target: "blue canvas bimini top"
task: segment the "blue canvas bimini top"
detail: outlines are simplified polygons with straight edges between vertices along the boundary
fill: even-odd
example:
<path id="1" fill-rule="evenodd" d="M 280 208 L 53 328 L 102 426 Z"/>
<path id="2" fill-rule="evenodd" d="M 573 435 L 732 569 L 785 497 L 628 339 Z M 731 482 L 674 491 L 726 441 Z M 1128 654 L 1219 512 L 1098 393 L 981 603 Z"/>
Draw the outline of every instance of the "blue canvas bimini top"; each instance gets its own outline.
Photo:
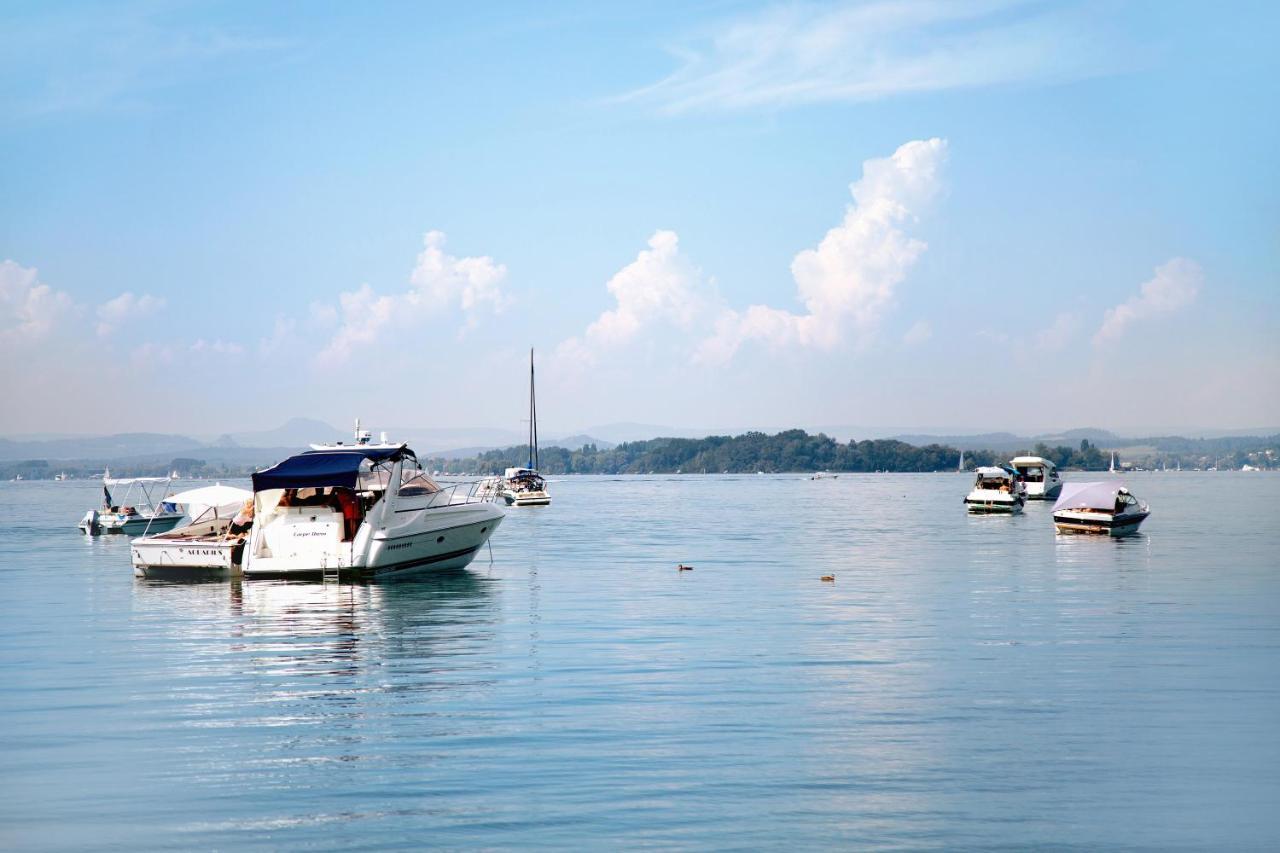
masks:
<path id="1" fill-rule="evenodd" d="M 252 475 L 253 488 L 255 492 L 271 489 L 340 487 L 356 488 L 362 464 L 367 460 L 373 463 L 393 459 L 403 454 L 412 455 L 406 448 L 389 448 L 312 451 L 291 457 L 270 468 Z"/>

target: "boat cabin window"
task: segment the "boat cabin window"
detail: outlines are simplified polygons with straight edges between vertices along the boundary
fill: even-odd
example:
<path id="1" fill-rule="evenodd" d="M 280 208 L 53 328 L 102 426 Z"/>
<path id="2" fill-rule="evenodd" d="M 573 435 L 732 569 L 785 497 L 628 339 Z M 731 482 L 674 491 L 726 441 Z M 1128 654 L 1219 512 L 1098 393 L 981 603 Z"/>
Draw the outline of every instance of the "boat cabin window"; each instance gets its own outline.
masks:
<path id="1" fill-rule="evenodd" d="M 1037 466 L 1023 466 L 1018 469 L 1025 482 L 1042 482 L 1044 478 L 1044 468 Z"/>

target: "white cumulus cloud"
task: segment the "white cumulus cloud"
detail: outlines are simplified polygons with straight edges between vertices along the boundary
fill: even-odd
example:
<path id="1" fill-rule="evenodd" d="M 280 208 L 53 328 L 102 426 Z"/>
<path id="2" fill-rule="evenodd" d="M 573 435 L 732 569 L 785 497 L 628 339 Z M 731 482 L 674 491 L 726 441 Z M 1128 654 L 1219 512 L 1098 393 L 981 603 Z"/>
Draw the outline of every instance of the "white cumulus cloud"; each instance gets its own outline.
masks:
<path id="1" fill-rule="evenodd" d="M 96 333 L 100 336 L 107 336 L 123 324 L 131 320 L 145 317 L 153 314 L 163 307 L 165 303 L 164 299 L 145 294 L 139 296 L 127 291 L 100 305 L 97 312 L 98 321 Z"/>
<path id="2" fill-rule="evenodd" d="M 1139 294 L 1106 311 L 1102 324 L 1093 337 L 1094 345 L 1102 344 L 1120 337 L 1131 324 L 1151 317 L 1174 312 L 1191 304 L 1196 298 L 1204 279 L 1203 270 L 1195 261 L 1176 256 L 1155 269 L 1155 276 L 1141 285 Z"/>
<path id="3" fill-rule="evenodd" d="M 865 161 L 862 178 L 850 186 L 853 202 L 847 208 L 842 223 L 828 231 L 817 247 L 797 254 L 791 268 L 799 296 L 808 313 L 800 314 L 768 306 L 754 305 L 742 312 L 728 311 L 717 320 L 715 334 L 700 346 L 698 358 L 711 362 L 726 362 L 747 340 L 760 340 L 775 346 L 790 345 L 833 347 L 851 326 L 865 337 L 872 333 L 892 301 L 894 293 L 927 246 L 906 232 L 939 191 L 947 150 L 947 141 L 936 138 L 909 142 L 899 147 L 891 157 Z"/>
<path id="4" fill-rule="evenodd" d="M 575 360 L 593 361 L 602 351 L 632 342 L 646 326 L 660 322 L 687 328 L 709 307 L 711 295 L 699 269 L 680 251 L 678 234 L 669 230 L 658 230 L 650 237 L 647 249 L 640 251 L 635 260 L 617 272 L 607 283 L 607 289 L 614 298 L 616 306 L 604 312 L 590 324 L 582 336 L 568 339 L 559 345 L 556 354 Z"/>
<path id="5" fill-rule="evenodd" d="M 77 309 L 70 296 L 39 281 L 37 269 L 25 267 L 11 260 L 5 260 L 0 265 L 0 343 L 28 343 L 44 339 L 62 319 Z"/>
<path id="6" fill-rule="evenodd" d="M 488 256 L 456 257 L 444 252 L 445 234 L 433 230 L 424 235 L 424 247 L 410 276 L 410 287 L 407 291 L 381 295 L 365 282 L 358 290 L 340 294 L 337 308 L 314 303 L 309 310 L 313 321 L 322 324 L 337 322 L 337 330 L 318 358 L 322 363 L 333 364 L 345 362 L 356 348 L 374 343 L 385 332 L 398 326 L 408 326 L 428 316 L 450 309 L 459 309 L 465 317 L 464 329 L 474 326 L 481 311 L 500 312 L 510 301 L 502 288 L 508 269 Z"/>

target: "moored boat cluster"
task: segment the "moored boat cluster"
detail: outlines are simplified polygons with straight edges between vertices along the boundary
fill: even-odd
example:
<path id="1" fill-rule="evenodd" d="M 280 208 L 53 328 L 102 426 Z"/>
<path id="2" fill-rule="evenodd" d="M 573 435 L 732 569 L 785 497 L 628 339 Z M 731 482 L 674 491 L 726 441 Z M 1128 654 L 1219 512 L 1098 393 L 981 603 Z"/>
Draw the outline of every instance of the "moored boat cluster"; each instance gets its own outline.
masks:
<path id="1" fill-rule="evenodd" d="M 1092 533 L 1119 537 L 1135 532 L 1150 513 L 1149 507 L 1132 495 L 1122 482 L 1110 481 L 1066 484 L 1061 480 L 1053 463 L 1041 457 L 1020 456 L 1005 465 L 978 467 L 973 488 L 964 499 L 968 512 L 976 514 L 1021 514 L 1027 501 L 1056 499 L 1053 509 L 1054 524 L 1059 533 Z"/>

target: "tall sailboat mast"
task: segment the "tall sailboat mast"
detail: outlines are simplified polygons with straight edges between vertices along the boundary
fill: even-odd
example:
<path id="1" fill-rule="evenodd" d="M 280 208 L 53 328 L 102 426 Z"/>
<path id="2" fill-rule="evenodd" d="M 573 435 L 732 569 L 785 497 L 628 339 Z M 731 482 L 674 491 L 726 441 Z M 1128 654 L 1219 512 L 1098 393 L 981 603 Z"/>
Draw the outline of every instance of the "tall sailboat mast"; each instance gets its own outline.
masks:
<path id="1" fill-rule="evenodd" d="M 538 470 L 539 462 L 537 431 L 536 400 L 534 362 L 534 348 L 530 349 L 530 405 L 529 452 L 528 467 L 534 470 Z"/>

